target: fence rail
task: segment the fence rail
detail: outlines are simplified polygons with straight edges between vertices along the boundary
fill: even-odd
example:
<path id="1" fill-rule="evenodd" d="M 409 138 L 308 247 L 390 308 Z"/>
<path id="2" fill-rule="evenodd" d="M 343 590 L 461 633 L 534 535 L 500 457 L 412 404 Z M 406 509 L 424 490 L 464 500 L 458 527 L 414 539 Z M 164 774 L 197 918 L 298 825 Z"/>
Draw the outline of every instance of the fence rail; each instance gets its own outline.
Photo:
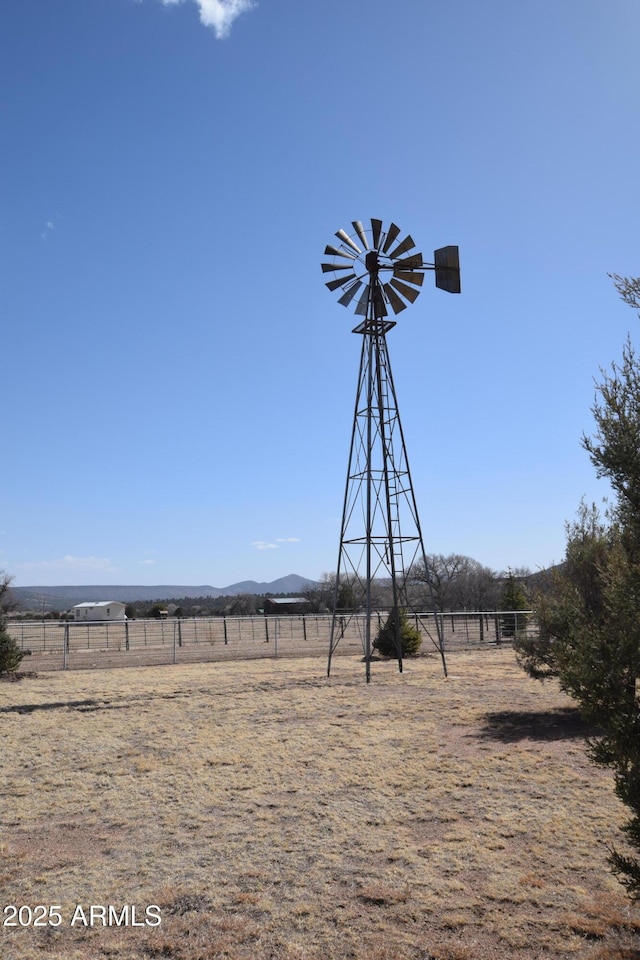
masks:
<path id="1" fill-rule="evenodd" d="M 151 665 L 205 661 L 321 656 L 328 654 L 331 615 L 219 617 L 186 619 L 67 622 L 45 621 L 9 621 L 9 633 L 30 656 L 23 658 L 21 670 L 49 670 Z M 537 628 L 531 612 L 503 612 L 464 613 L 410 614 L 423 636 L 422 654 L 436 650 L 438 632 L 435 616 L 439 618 L 445 651 L 488 647 L 511 642 L 515 632 L 537 633 Z M 355 614 L 340 619 L 341 637 L 334 655 L 363 656 L 366 616 Z M 387 615 L 385 611 L 373 615 L 372 637 Z"/>

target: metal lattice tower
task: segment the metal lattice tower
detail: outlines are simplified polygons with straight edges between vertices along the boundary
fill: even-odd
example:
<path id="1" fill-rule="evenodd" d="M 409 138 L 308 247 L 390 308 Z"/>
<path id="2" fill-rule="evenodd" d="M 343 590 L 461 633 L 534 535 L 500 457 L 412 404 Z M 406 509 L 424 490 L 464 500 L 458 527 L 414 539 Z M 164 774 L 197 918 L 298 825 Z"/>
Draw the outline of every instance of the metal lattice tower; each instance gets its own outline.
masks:
<path id="1" fill-rule="evenodd" d="M 393 222 L 386 231 L 381 220 L 371 219 L 371 230 L 365 230 L 361 221 L 353 221 L 353 236 L 340 229 L 336 234 L 340 245 L 327 245 L 324 254 L 332 259 L 322 264 L 322 272 L 335 274 L 326 285 L 331 291 L 343 291 L 338 302 L 347 307 L 355 301 L 355 314 L 364 318 L 352 331 L 363 336 L 337 566 L 327 674 L 330 674 L 332 656 L 355 609 L 364 615 L 363 641 L 367 683 L 370 679 L 372 616 L 380 610 L 375 597 L 380 584 L 390 587 L 392 599 L 390 619 L 395 636 L 398 665 L 402 672 L 401 612 L 421 613 L 414 605 L 415 571 L 421 566 L 426 571 L 426 556 L 385 336 L 396 324 L 388 318 L 388 306 L 396 315 L 417 299 L 427 270 L 434 270 L 436 286 L 453 293 L 460 293 L 459 249 L 452 245 L 435 251 L 433 264 L 423 262 L 422 253 L 409 253 L 416 246 L 411 236 L 399 241 L 401 231 Z M 440 620 L 435 616 L 435 638 L 423 622 L 421 626 L 439 650 L 446 675 L 446 665 Z M 346 587 L 351 612 L 341 612 L 340 605 Z"/>

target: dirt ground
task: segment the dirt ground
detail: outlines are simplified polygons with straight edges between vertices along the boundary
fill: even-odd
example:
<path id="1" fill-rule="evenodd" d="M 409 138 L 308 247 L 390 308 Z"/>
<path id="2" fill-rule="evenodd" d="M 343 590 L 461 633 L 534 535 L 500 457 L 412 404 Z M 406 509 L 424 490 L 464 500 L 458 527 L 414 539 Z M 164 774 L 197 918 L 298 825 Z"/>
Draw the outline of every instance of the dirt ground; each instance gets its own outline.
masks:
<path id="1" fill-rule="evenodd" d="M 435 655 L 407 662 L 402 676 L 394 663 L 374 663 L 372 684 L 364 684 L 364 665 L 355 657 L 340 657 L 327 680 L 325 658 L 206 663 L 112 670 L 43 673 L 0 685 L 4 770 L 0 879 L 4 911 L 0 945 L 2 960 L 152 960 L 488 960 L 493 958 L 635 960 L 640 959 L 640 905 L 632 905 L 606 863 L 610 845 L 623 846 L 619 830 L 626 812 L 614 795 L 611 774 L 589 763 L 584 745 L 585 728 L 572 704 L 553 684 L 539 685 L 520 672 L 510 649 L 452 653 L 447 680 Z"/>

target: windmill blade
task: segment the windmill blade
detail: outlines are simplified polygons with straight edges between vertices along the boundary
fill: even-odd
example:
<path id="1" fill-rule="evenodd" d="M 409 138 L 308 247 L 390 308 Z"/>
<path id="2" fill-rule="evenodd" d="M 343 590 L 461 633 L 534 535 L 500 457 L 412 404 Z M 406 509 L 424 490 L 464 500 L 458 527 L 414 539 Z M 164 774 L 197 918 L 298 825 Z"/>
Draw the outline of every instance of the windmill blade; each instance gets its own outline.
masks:
<path id="1" fill-rule="evenodd" d="M 323 273 L 345 270 L 353 270 L 353 265 L 354 264 L 350 263 L 346 265 L 324 263 L 320 265 Z"/>
<path id="2" fill-rule="evenodd" d="M 355 309 L 355 314 L 366 317 L 367 313 L 370 285 L 366 284 L 360 297 L 357 305 Z"/>
<path id="3" fill-rule="evenodd" d="M 341 240 L 349 246 L 358 254 L 362 252 L 360 249 L 344 230 L 341 229 L 334 234 Z"/>
<path id="4" fill-rule="evenodd" d="M 409 257 L 397 260 L 394 265 L 395 268 L 406 269 L 410 269 L 416 267 L 420 267 L 424 266 L 421 252 L 413 255 Z"/>
<path id="5" fill-rule="evenodd" d="M 335 291 L 337 289 L 342 287 L 349 282 L 357 278 L 354 272 L 351 276 L 345 277 L 340 277 L 330 281 L 325 284 L 331 291 Z"/>
<path id="6" fill-rule="evenodd" d="M 389 248 L 394 241 L 400 233 L 400 229 L 393 222 L 390 227 L 384 244 L 382 250 L 383 253 L 386 253 Z"/>
<path id="7" fill-rule="evenodd" d="M 397 314 L 406 308 L 406 305 L 398 295 L 391 287 L 389 283 L 383 285 L 384 287 L 385 294 L 395 314 Z"/>
<path id="8" fill-rule="evenodd" d="M 420 291 L 408 286 L 395 278 L 391 278 L 390 284 L 412 303 L 416 300 L 420 292 Z"/>
<path id="9" fill-rule="evenodd" d="M 324 254 L 327 255 L 339 256 L 345 258 L 356 259 L 356 255 L 353 253 L 339 249 L 336 247 L 328 244 L 325 248 Z"/>
<path id="10" fill-rule="evenodd" d="M 378 250 L 382 229 L 382 220 L 378 219 L 371 218 L 372 237 L 373 247 Z"/>
<path id="11" fill-rule="evenodd" d="M 388 254 L 390 259 L 394 259 L 402 254 L 407 252 L 415 246 L 415 243 L 410 235 L 395 248 L 395 249 Z"/>
<path id="12" fill-rule="evenodd" d="M 343 295 L 337 302 L 344 306 L 347 307 L 359 289 L 362 285 L 361 281 L 357 280 Z"/>
<path id="13" fill-rule="evenodd" d="M 403 281 L 412 283 L 417 285 L 422 286 L 424 279 L 424 274 L 396 268 L 393 272 L 393 276 Z"/>
<path id="14" fill-rule="evenodd" d="M 365 249 L 369 249 L 369 245 L 366 236 L 363 225 L 362 225 L 361 221 L 352 221 L 352 224 L 357 234 Z"/>

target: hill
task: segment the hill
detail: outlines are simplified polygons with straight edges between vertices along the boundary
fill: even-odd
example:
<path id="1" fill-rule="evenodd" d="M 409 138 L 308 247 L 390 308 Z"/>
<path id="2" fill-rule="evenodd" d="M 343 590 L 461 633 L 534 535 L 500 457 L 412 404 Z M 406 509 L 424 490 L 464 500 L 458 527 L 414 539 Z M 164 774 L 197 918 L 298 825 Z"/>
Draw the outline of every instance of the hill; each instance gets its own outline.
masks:
<path id="1" fill-rule="evenodd" d="M 115 600 L 127 603 L 139 601 L 156 601 L 169 599 L 232 596 L 243 594 L 282 594 L 297 593 L 316 586 L 316 582 L 294 574 L 269 582 L 243 581 L 221 588 L 205 585 L 196 586 L 174 585 L 141 586 L 129 585 L 104 585 L 72 586 L 66 585 L 13 587 L 11 591 L 21 610 L 65 610 L 81 602 Z"/>

